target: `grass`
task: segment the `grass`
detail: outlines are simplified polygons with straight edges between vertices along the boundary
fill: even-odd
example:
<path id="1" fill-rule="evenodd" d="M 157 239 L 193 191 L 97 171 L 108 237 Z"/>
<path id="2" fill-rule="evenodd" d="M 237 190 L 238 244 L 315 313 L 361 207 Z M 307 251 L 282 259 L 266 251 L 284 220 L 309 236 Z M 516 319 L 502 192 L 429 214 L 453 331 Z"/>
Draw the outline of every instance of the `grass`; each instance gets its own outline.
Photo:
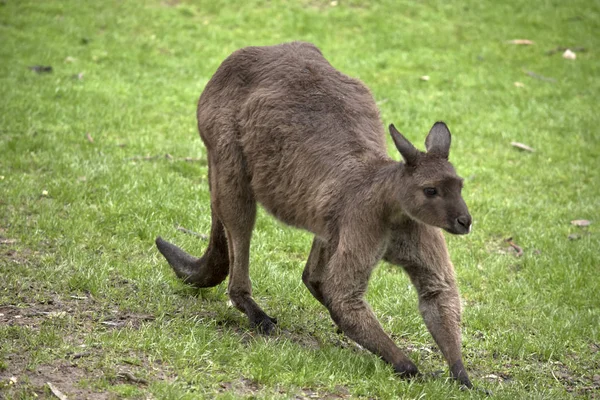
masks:
<path id="1" fill-rule="evenodd" d="M 464 392 L 447 380 L 446 368 L 416 309 L 416 294 L 403 272 L 383 262 L 374 274 L 367 296 L 385 328 L 427 375 L 424 379 L 409 382 L 398 379 L 387 365 L 338 334 L 327 313 L 303 287 L 300 277 L 312 239 L 307 233 L 288 228 L 260 211 L 251 251 L 252 279 L 256 301 L 279 320 L 280 334 L 266 338 L 252 333 L 244 316 L 227 305 L 225 285 L 199 292 L 178 281 L 152 245 L 159 234 L 200 255 L 207 243 L 175 229 L 177 224 L 199 233 L 209 232 L 210 220 L 205 150 L 195 129 L 195 105 L 200 92 L 221 61 L 236 48 L 298 40 L 315 42 L 335 67 L 364 81 L 376 96 L 384 123 L 394 122 L 413 142 L 421 143 L 434 120 L 446 120 L 454 135 L 451 159 L 466 182 L 464 195 L 476 222 L 474 232 L 466 237 L 447 236 L 464 303 L 463 344 L 467 367 L 476 385 L 492 391 L 495 399 L 598 397 L 600 389 L 600 287 L 599 280 L 600 138 L 597 106 L 600 89 L 600 5 L 589 1 L 392 1 L 248 1 L 237 4 L 221 1 L 103 1 L 0 1 L 0 395 L 9 398 L 51 397 L 48 381 L 71 397 L 188 399 L 197 398 L 479 398 L 482 391 Z M 584 48 L 573 61 L 545 52 L 559 47 Z M 524 153 L 510 145 L 511 140 L 526 143 L 537 151 Z M 508 249 L 508 236 L 524 250 L 520 258 Z M 27 66 L 52 65 L 52 73 L 34 73 Z M 506 43 L 511 39 L 532 39 L 534 45 L 520 46 Z M 569 224 L 575 218 L 592 221 L 586 229 Z"/>

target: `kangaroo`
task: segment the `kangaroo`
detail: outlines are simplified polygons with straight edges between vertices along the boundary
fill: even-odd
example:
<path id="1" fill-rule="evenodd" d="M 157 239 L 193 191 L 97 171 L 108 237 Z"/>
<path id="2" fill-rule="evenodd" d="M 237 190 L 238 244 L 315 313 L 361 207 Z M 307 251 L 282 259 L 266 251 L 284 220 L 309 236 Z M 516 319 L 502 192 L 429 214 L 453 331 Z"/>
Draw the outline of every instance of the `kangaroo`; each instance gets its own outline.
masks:
<path id="1" fill-rule="evenodd" d="M 462 181 L 448 160 L 451 134 L 444 122 L 436 122 L 425 139 L 426 152 L 419 151 L 391 124 L 388 130 L 404 162 L 396 162 L 388 156 L 384 131 L 373 96 L 364 84 L 334 69 L 315 46 L 308 43 L 295 42 L 272 46 L 243 48 L 233 53 L 222 63 L 201 94 L 197 110 L 198 129 L 207 150 L 212 223 L 208 247 L 201 259 L 192 256 L 158 236 L 155 243 L 178 277 L 199 288 L 218 286 L 229 274 L 228 293 L 233 305 L 247 316 L 252 327 L 265 334 L 271 334 L 277 321 L 265 313 L 253 299 L 249 271 L 249 249 L 258 203 L 284 223 L 312 232 L 315 237 L 301 278 L 311 294 L 327 308 L 333 320 L 348 337 L 385 360 L 402 377 L 412 377 L 419 373 L 415 364 L 401 351 L 384 331 L 364 297 L 371 273 L 380 259 L 403 267 L 419 294 L 419 308 L 426 325 L 447 361 L 452 377 L 467 388 L 472 386 L 462 361 L 460 325 L 461 307 L 454 271 L 441 229 L 453 234 L 470 233 L 472 219 L 461 195 Z"/>

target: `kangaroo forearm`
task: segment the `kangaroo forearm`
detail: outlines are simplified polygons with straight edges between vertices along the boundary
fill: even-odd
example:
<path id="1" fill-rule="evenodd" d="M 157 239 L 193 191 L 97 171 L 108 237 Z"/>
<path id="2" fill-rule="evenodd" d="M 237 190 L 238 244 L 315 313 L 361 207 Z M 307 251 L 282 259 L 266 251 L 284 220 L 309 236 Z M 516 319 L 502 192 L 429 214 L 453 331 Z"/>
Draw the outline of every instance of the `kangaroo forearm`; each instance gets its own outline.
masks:
<path id="1" fill-rule="evenodd" d="M 354 303 L 338 303 L 328 304 L 331 317 L 346 335 L 360 345 L 380 357 L 393 366 L 398 373 L 412 376 L 418 373 L 418 369 L 406 355 L 402 352 L 385 332 L 373 313 L 363 299 Z"/>

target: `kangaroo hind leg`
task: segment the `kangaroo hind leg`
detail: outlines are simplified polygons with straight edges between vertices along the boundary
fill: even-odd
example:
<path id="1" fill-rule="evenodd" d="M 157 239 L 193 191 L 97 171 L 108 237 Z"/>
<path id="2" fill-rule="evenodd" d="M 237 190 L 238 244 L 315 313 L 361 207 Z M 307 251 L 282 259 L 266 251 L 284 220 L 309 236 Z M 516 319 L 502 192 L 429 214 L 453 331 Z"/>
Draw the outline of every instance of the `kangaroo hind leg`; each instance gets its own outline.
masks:
<path id="1" fill-rule="evenodd" d="M 268 316 L 258 305 L 252 297 L 252 290 L 249 275 L 249 252 L 251 238 L 256 216 L 256 202 L 247 172 L 241 148 L 235 143 L 219 149 L 220 154 L 227 154 L 215 166 L 216 172 L 211 182 L 212 188 L 211 199 L 221 218 L 227 235 L 230 259 L 228 294 L 234 306 L 248 316 L 251 327 L 265 334 L 270 334 L 275 328 L 276 320 Z"/>
<path id="2" fill-rule="evenodd" d="M 305 285 L 311 293 L 321 304 L 325 305 L 321 288 L 327 264 L 331 257 L 331 252 L 328 248 L 328 244 L 322 240 L 315 236 L 309 256 L 302 275 L 302 279 Z"/>

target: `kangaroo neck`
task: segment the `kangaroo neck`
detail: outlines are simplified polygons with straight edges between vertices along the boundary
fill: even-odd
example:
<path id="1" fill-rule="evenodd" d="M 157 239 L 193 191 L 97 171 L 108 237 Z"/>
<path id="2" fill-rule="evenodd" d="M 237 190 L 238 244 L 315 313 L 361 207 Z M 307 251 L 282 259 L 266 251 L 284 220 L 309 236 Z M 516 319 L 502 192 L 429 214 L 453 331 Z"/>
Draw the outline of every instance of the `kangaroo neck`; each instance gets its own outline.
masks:
<path id="1" fill-rule="evenodd" d="M 371 183 L 373 195 L 378 198 L 380 203 L 379 207 L 382 211 L 386 219 L 398 219 L 405 214 L 400 199 L 405 197 L 405 193 L 408 189 L 408 185 L 406 185 L 405 180 L 406 167 L 405 164 L 390 159 L 379 165 L 374 171 Z"/>

